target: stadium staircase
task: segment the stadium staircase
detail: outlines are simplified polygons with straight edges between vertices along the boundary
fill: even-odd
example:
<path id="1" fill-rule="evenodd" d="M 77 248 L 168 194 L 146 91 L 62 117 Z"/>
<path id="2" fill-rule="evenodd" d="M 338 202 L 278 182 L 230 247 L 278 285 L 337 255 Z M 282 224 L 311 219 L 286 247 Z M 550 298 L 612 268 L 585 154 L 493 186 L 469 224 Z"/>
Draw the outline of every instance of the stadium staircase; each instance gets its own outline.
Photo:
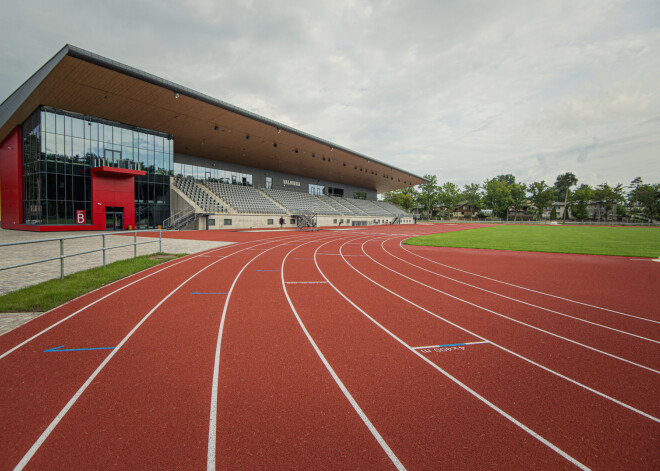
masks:
<path id="1" fill-rule="evenodd" d="M 316 214 L 312 213 L 305 213 L 303 214 L 297 215 L 297 226 L 299 230 L 312 230 L 317 227 L 317 219 Z"/>
<path id="2" fill-rule="evenodd" d="M 194 207 L 190 206 L 166 219 L 163 223 L 163 229 L 180 230 L 193 223 L 197 221 L 202 216 L 208 215 L 208 213 L 197 212 Z"/>

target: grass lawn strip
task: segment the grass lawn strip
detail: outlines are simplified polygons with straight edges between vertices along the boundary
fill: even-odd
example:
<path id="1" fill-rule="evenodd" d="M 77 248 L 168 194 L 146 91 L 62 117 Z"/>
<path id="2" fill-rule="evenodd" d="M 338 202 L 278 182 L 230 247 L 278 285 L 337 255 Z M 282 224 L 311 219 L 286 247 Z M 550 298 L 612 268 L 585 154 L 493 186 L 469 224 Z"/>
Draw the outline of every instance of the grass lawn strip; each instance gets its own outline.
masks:
<path id="1" fill-rule="evenodd" d="M 660 256 L 660 228 L 628 227 L 558 226 L 551 225 L 543 226 L 502 225 L 447 233 L 421 236 L 406 240 L 404 244 L 413 245 L 522 251 L 606 255 L 655 258 Z"/>
<path id="2" fill-rule="evenodd" d="M 114 262 L 102 267 L 97 267 L 67 275 L 62 280 L 55 279 L 14 291 L 0 297 L 0 312 L 45 312 L 75 298 L 113 282 L 162 263 L 186 255 L 184 254 L 169 254 L 157 253 Z"/>

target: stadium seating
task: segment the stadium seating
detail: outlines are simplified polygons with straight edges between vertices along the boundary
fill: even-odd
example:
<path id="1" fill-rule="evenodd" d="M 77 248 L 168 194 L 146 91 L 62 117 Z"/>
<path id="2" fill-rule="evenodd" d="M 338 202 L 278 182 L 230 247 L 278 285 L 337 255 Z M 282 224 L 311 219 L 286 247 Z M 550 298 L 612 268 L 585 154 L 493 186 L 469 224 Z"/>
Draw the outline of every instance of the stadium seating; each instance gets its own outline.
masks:
<path id="1" fill-rule="evenodd" d="M 343 216 L 355 216 L 362 215 L 362 213 L 352 209 L 344 202 L 344 198 L 335 197 L 331 197 L 323 195 L 319 195 L 315 196 L 322 201 L 336 210 L 336 214 Z"/>
<path id="2" fill-rule="evenodd" d="M 229 210 L 223 206 L 215 197 L 204 188 L 196 183 L 194 179 L 190 177 L 183 177 L 179 175 L 174 178 L 174 185 L 180 190 L 198 206 L 204 211 L 210 213 L 225 213 Z"/>
<path id="3" fill-rule="evenodd" d="M 339 215 L 338 210 L 327 204 L 322 200 L 310 194 L 277 189 L 267 189 L 264 190 L 267 195 L 284 207 L 292 214 L 300 214 L 313 213 L 323 215 Z"/>
<path id="4" fill-rule="evenodd" d="M 179 175 L 174 178 L 173 184 L 205 212 L 212 213 L 266 214 L 279 215 L 287 214 L 296 215 L 305 215 L 310 214 L 351 218 L 377 217 L 391 219 L 408 216 L 406 212 L 387 202 L 308 194 L 301 192 L 278 189 L 266 189 L 260 190 L 250 186 L 234 185 L 208 180 L 201 182 L 197 181 L 191 177 L 183 177 Z"/>
<path id="5" fill-rule="evenodd" d="M 395 206 L 390 203 L 383 201 L 376 201 L 378 202 L 374 202 L 374 203 L 387 211 L 391 213 L 395 216 L 402 217 L 410 216 L 410 214 Z"/>
<path id="6" fill-rule="evenodd" d="M 204 181 L 204 185 L 213 193 L 232 207 L 239 213 L 266 214 L 286 214 L 284 210 L 253 187 L 226 184 L 215 181 Z"/>

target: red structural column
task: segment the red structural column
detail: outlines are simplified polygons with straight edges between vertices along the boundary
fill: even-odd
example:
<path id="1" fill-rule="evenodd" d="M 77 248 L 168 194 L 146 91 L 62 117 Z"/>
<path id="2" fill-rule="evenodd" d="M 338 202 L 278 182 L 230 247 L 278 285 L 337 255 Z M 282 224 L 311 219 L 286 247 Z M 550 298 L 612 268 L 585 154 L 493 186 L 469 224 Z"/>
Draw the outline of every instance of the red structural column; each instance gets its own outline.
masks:
<path id="1" fill-rule="evenodd" d="M 0 184 L 1 192 L 0 196 L 1 212 L 1 227 L 4 229 L 18 229 L 22 222 L 22 190 L 21 165 L 22 161 L 21 130 L 18 126 L 0 143 Z"/>

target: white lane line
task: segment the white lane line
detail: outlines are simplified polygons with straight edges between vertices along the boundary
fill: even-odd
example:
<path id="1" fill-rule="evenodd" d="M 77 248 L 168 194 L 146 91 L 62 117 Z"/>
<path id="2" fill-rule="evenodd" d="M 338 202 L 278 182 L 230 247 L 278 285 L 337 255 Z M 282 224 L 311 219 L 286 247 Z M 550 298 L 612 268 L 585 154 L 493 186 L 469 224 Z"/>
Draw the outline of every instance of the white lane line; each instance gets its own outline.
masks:
<path id="1" fill-rule="evenodd" d="M 547 367 L 492 341 L 437 314 L 423 307 L 385 287 L 358 270 L 344 259 L 345 263 L 360 275 L 379 287 L 415 307 L 475 337 L 487 342 L 494 346 L 552 374 L 595 394 L 656 422 L 660 423 L 660 419 L 633 407 L 564 375 Z"/>
<path id="2" fill-rule="evenodd" d="M 660 371 L 613 354 L 565 337 L 519 320 L 505 315 L 459 297 L 455 296 L 405 275 L 377 261 L 367 254 L 368 257 L 375 263 L 400 276 L 420 285 L 449 297 L 458 301 L 503 318 L 549 335 L 610 357 L 630 364 L 660 375 Z M 654 340 L 648 339 L 649 340 L 655 342 Z"/>
<path id="3" fill-rule="evenodd" d="M 38 450 L 52 432 L 79 398 L 112 358 L 120 351 L 123 346 L 144 322 L 168 299 L 189 281 L 213 265 L 220 262 L 222 258 L 211 263 L 195 273 L 178 286 L 167 295 L 150 310 L 133 328 L 110 353 L 89 377 L 57 415 L 31 447 L 14 469 L 14 471 L 21 471 Z"/>
<path id="4" fill-rule="evenodd" d="M 459 346 L 471 345 L 482 344 L 486 344 L 490 342 L 486 341 L 477 341 L 475 342 L 467 342 L 454 344 L 434 345 L 430 346 L 412 347 L 412 348 L 416 350 L 421 349 L 444 348 L 444 347 Z"/>
<path id="5" fill-rule="evenodd" d="M 660 371 L 604 351 L 546 330 L 505 315 L 477 304 L 458 297 L 426 284 L 407 276 L 380 263 L 367 254 L 368 257 L 375 263 L 392 272 L 400 276 L 458 301 L 503 318 L 560 339 L 599 353 L 657 374 L 660 374 Z"/>
<path id="6" fill-rule="evenodd" d="M 248 261 L 236 276 L 229 290 L 223 307 L 217 340 L 214 361 L 212 391 L 209 419 L 209 426 L 207 456 L 207 470 L 212 471 L 216 469 L 216 445 L 217 423 L 218 398 L 219 376 L 219 370 L 221 349 L 222 337 L 230 299 L 236 284 L 241 275 L 252 262 L 267 252 L 283 245 L 287 245 L 287 243 L 281 243 L 265 250 Z"/>
<path id="7" fill-rule="evenodd" d="M 570 302 L 605 311 L 654 323 L 660 323 L 660 321 L 658 321 L 642 317 L 633 315 L 610 309 L 586 303 L 555 295 L 536 290 L 511 283 L 506 282 L 489 277 L 464 270 L 432 260 L 417 254 L 403 247 L 403 240 L 398 244 L 403 250 L 417 257 L 438 265 L 457 271 L 489 280 L 495 282 L 514 287 L 539 294 Z"/>
<path id="8" fill-rule="evenodd" d="M 182 263 L 202 256 L 200 255 L 193 255 L 166 266 L 119 288 L 111 292 L 83 307 L 30 337 L 9 350 L 0 355 L 0 360 L 35 339 L 57 326 L 84 311 L 90 307 L 132 285 L 163 271 Z M 211 249 L 205 253 L 236 247 L 243 243 L 227 245 L 222 247 Z M 91 292 L 84 294 L 79 297 L 90 295 L 99 290 L 111 285 L 126 280 L 122 279 L 105 286 L 99 288 Z M 45 313 L 46 314 L 62 307 L 76 300 L 74 299 Z M 271 241 L 263 242 L 257 245 L 262 245 Z M 140 272 L 132 276 L 139 275 Z M 241 249 L 245 251 L 250 249 Z"/>
<path id="9" fill-rule="evenodd" d="M 316 260 L 315 261 L 318 269 L 321 274 L 334 289 L 341 296 L 355 308 L 372 322 L 396 341 L 436 370 L 502 416 L 567 460 L 581 469 L 588 470 L 589 468 L 556 446 L 485 398 L 424 356 L 382 325 L 353 302 L 331 282 L 320 268 Z"/>
<path id="10" fill-rule="evenodd" d="M 629 332 L 618 329 L 581 318 L 540 306 L 492 291 L 441 274 L 424 268 L 407 261 L 395 255 L 387 250 L 384 246 L 384 240 L 380 246 L 384 252 L 397 259 L 407 264 L 419 269 L 454 282 L 460 284 L 519 303 L 562 316 L 581 322 L 589 324 L 643 340 L 655 343 L 660 344 L 660 341 Z"/>
<path id="11" fill-rule="evenodd" d="M 287 284 L 284 280 L 284 266 L 288 257 L 295 249 L 293 249 L 284 257 L 281 268 L 281 277 L 284 293 L 291 309 L 305 335 L 324 365 L 339 388 L 360 418 L 381 447 L 388 457 L 398 470 L 405 470 L 405 468 L 398 458 L 364 412 L 348 390 L 327 360 L 314 340 L 309 333 L 301 319 L 290 297 L 285 285 Z"/>

